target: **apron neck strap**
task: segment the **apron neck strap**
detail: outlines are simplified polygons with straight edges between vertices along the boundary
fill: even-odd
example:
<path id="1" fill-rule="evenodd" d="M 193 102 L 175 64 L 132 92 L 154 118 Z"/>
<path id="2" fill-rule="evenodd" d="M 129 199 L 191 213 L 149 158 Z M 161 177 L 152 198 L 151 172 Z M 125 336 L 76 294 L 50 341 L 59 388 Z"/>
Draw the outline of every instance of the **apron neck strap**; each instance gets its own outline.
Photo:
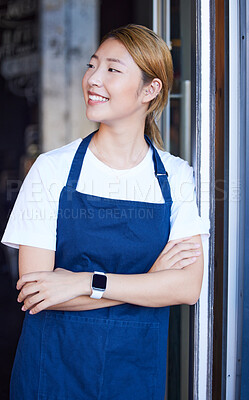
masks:
<path id="1" fill-rule="evenodd" d="M 80 144 L 75 154 L 67 180 L 67 186 L 75 190 L 76 190 L 77 185 L 79 177 L 83 163 L 84 157 L 88 146 L 93 136 L 97 131 L 96 130 L 84 138 Z M 168 180 L 167 178 L 168 174 L 165 169 L 160 157 L 152 142 L 147 135 L 144 135 L 145 139 L 152 149 L 153 153 L 154 170 L 160 186 L 165 202 L 170 199 L 170 190 Z"/>
<path id="2" fill-rule="evenodd" d="M 76 189 L 79 177 L 83 163 L 84 157 L 88 146 L 93 136 L 97 131 L 98 130 L 96 130 L 84 138 L 80 144 L 75 154 L 71 167 L 68 177 L 66 186 L 67 186 L 75 190 Z"/>
<path id="3" fill-rule="evenodd" d="M 159 155 L 151 140 L 147 135 L 144 135 L 147 142 L 151 147 L 153 152 L 153 158 L 155 175 L 158 177 L 159 176 L 164 175 L 168 176 L 168 174 L 166 171 Z"/>
<path id="4" fill-rule="evenodd" d="M 165 202 L 173 201 L 171 199 L 171 195 L 170 188 L 168 180 L 168 174 L 158 153 L 152 142 L 147 135 L 144 135 L 147 142 L 151 147 L 153 152 L 154 171 L 159 183 Z"/>

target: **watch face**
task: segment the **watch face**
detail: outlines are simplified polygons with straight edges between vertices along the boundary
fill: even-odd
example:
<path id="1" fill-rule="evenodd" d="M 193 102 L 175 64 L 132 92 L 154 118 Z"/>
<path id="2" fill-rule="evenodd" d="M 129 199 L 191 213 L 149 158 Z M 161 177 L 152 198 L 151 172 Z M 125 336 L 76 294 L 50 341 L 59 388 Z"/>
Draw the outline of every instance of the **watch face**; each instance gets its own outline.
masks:
<path id="1" fill-rule="evenodd" d="M 93 277 L 92 283 L 92 287 L 98 289 L 102 289 L 102 290 L 106 289 L 107 276 L 99 274 L 94 274 Z"/>

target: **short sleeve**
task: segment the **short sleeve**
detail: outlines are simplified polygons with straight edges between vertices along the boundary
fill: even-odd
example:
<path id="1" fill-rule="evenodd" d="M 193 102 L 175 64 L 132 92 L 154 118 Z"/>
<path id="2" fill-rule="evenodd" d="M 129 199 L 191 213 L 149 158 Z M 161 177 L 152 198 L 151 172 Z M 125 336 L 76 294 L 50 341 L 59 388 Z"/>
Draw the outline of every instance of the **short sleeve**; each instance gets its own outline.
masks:
<path id="1" fill-rule="evenodd" d="M 173 203 L 172 202 L 170 225 L 171 227 L 169 240 L 173 240 L 200 234 L 203 242 L 205 240 L 210 236 L 209 231 L 209 219 L 207 222 L 199 216 L 196 200 L 196 190 L 195 181 L 193 173 L 193 169 L 185 160 L 180 160 L 182 161 L 177 170 L 170 179 L 171 192 Z"/>
<path id="2" fill-rule="evenodd" d="M 20 244 L 53 250 L 56 248 L 56 230 L 58 206 L 58 183 L 52 181 L 51 174 L 49 170 L 49 162 L 45 155 L 41 154 L 36 160 L 29 171 L 23 182 L 11 213 L 1 241 L 2 244 L 18 249 Z"/>

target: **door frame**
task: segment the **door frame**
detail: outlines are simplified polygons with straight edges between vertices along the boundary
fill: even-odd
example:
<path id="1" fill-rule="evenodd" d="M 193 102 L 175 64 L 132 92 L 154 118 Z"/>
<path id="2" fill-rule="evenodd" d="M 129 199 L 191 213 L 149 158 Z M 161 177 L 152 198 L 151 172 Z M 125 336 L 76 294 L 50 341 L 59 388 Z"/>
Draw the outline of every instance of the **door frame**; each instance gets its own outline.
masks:
<path id="1" fill-rule="evenodd" d="M 239 39 L 241 52 L 240 55 L 240 97 L 241 101 L 240 116 L 240 133 L 241 137 L 240 156 L 240 179 L 241 210 L 240 214 L 241 230 L 240 250 L 240 259 L 241 263 L 240 274 L 240 289 L 243 296 L 239 296 L 241 314 L 240 312 L 239 324 L 241 334 L 239 343 L 237 363 L 237 375 L 240 379 L 237 383 L 237 392 L 241 400 L 246 400 L 248 396 L 249 388 L 248 376 L 249 372 L 248 360 L 249 352 L 249 314 L 248 310 L 249 304 L 249 295 L 248 291 L 249 279 L 249 250 L 248 246 L 249 238 L 249 212 L 248 208 L 249 198 L 249 95 L 249 40 L 248 36 L 249 28 L 249 9 L 246 0 L 240 0 L 240 35 Z"/>
<path id="2" fill-rule="evenodd" d="M 214 40 L 215 36 L 214 29 L 214 0 L 192 0 L 194 13 L 192 17 L 195 21 L 195 38 L 192 56 L 195 60 L 195 80 L 195 106 L 192 112 L 192 164 L 195 172 L 197 191 L 197 202 L 199 213 L 206 223 L 210 222 L 210 238 L 204 242 L 204 257 L 205 261 L 203 282 L 201 296 L 196 305 L 192 307 L 192 339 L 192 357 L 190 357 L 190 370 L 189 385 L 190 389 L 189 398 L 195 400 L 212 398 L 212 358 L 213 338 L 212 334 L 213 314 L 213 289 L 214 281 L 213 277 L 214 255 L 214 195 L 215 185 L 214 170 L 215 106 L 215 99 L 211 96 L 215 86 L 215 55 Z M 168 21 L 167 29 L 169 29 L 169 14 L 165 14 L 169 6 L 169 0 L 153 0 L 153 29 L 160 34 L 163 24 Z M 163 130 L 168 128 L 163 124 Z"/>

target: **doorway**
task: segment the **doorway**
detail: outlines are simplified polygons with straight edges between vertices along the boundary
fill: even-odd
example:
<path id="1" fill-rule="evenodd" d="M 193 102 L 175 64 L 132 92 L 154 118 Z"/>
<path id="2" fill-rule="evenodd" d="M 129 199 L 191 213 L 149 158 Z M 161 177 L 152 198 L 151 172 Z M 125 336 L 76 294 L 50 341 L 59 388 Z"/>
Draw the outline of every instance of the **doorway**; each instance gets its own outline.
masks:
<path id="1" fill-rule="evenodd" d="M 195 137 L 192 138 L 191 129 L 193 125 L 191 120 L 194 113 L 190 104 L 195 104 L 195 85 L 191 85 L 191 81 L 195 79 L 195 71 L 192 67 L 196 62 L 190 58 L 194 53 L 191 47 L 195 41 L 195 21 L 193 18 L 195 12 L 194 2 L 188 2 L 181 0 L 154 0 L 154 23 L 153 29 L 163 37 L 171 51 L 174 67 L 174 81 L 173 88 L 170 94 L 168 105 L 164 111 L 159 123 L 166 151 L 167 151 L 188 161 L 191 166 L 196 158 L 195 149 Z M 186 400 L 191 398 L 192 390 L 192 373 L 189 366 L 192 364 L 191 344 L 192 346 L 191 323 L 191 307 L 185 305 L 171 307 L 169 331 L 168 344 L 168 365 L 166 398 L 172 400 Z"/>

